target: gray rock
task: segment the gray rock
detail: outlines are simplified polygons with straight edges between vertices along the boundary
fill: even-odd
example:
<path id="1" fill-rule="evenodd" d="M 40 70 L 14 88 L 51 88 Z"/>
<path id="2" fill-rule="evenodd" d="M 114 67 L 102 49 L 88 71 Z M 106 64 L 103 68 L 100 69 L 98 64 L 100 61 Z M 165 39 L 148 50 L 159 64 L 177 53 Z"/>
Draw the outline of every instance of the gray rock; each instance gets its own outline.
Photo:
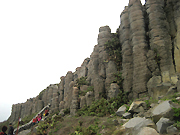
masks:
<path id="1" fill-rule="evenodd" d="M 167 134 L 175 134 L 179 132 L 177 128 L 172 125 L 166 128 Z"/>
<path id="2" fill-rule="evenodd" d="M 143 101 L 134 101 L 130 106 L 129 110 L 127 111 L 134 113 L 144 112 L 147 108 L 147 106 L 145 102 Z"/>
<path id="3" fill-rule="evenodd" d="M 117 110 L 116 115 L 121 117 L 126 111 L 126 109 L 127 109 L 125 105 L 123 105 Z"/>
<path id="4" fill-rule="evenodd" d="M 173 94 L 177 92 L 177 87 L 173 86 L 172 86 L 167 90 L 169 91 L 165 94 L 168 95 Z"/>
<path id="5" fill-rule="evenodd" d="M 88 91 L 90 92 L 87 92 L 85 96 L 86 98 L 86 102 L 87 106 L 90 106 L 91 104 L 94 100 L 94 93 L 92 91 Z"/>
<path id="6" fill-rule="evenodd" d="M 86 98 L 87 97 L 84 96 L 80 97 L 80 108 L 82 108 L 87 105 L 86 102 Z"/>
<path id="7" fill-rule="evenodd" d="M 148 127 L 143 127 L 138 134 L 135 135 L 159 135 L 155 129 Z"/>
<path id="8" fill-rule="evenodd" d="M 119 92 L 119 87 L 117 83 L 111 83 L 110 87 L 108 91 L 108 96 L 107 94 L 108 99 L 110 99 L 118 96 Z"/>
<path id="9" fill-rule="evenodd" d="M 128 112 L 124 113 L 122 116 L 124 117 L 122 118 L 128 119 L 132 118 L 132 114 Z"/>
<path id="10" fill-rule="evenodd" d="M 170 118 L 172 121 L 173 117 L 173 111 L 172 107 L 173 107 L 170 103 L 170 101 L 164 101 L 157 106 L 153 108 L 152 113 L 152 117 L 154 122 L 156 123 L 161 117 Z"/>
<path id="11" fill-rule="evenodd" d="M 158 132 L 162 134 L 167 133 L 167 129 L 166 131 L 167 127 L 168 127 L 172 125 L 173 124 L 175 123 L 171 121 L 167 118 L 162 118 L 156 123 Z"/>
<path id="12" fill-rule="evenodd" d="M 133 128 L 137 125 L 144 121 L 145 119 L 144 118 L 136 117 L 131 119 L 130 120 L 122 126 L 126 127 L 124 128 Z"/>

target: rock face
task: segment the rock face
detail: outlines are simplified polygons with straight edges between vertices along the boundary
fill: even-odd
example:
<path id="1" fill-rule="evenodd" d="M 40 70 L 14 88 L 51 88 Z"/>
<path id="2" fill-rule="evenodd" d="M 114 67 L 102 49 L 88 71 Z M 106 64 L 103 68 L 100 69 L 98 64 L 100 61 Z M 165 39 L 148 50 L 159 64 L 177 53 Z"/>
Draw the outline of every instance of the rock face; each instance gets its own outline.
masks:
<path id="1" fill-rule="evenodd" d="M 116 34 L 119 38 L 122 55 L 122 62 L 120 63 L 123 81 L 123 91 L 127 93 L 129 100 L 132 100 L 136 98 L 147 96 L 158 99 L 160 97 L 168 93 L 173 85 L 174 90 L 180 91 L 180 77 L 177 75 L 180 74 L 180 0 L 147 0 L 144 6 L 141 4 L 140 0 L 129 0 L 129 6 L 128 4 L 120 15 L 121 23 Z M 12 106 L 12 112 L 10 117 L 10 121 L 17 121 L 19 117 L 23 118 L 28 115 L 36 113 L 42 109 L 45 105 L 51 104 L 50 110 L 53 112 L 69 109 L 71 115 L 75 115 L 76 111 L 84 106 L 90 106 L 93 101 L 101 99 L 102 97 L 109 99 L 117 96 L 120 88 L 117 83 L 114 82 L 115 78 L 114 74 L 116 74 L 118 70 L 117 65 L 114 61 L 109 59 L 109 55 L 105 49 L 105 43 L 109 40 L 113 39 L 115 34 L 111 33 L 109 26 L 99 27 L 98 42 L 89 58 L 85 59 L 80 67 L 76 68 L 75 72 L 68 71 L 66 76 L 62 76 L 59 84 L 51 84 L 36 97 L 29 99 L 24 103 L 18 104 Z M 144 103 L 136 103 L 131 111 L 134 113 L 138 113 L 143 110 L 146 110 Z M 85 78 L 85 82 L 78 88 L 77 80 L 81 78 Z M 146 131 L 152 129 L 143 129 L 142 132 Z M 79 94 L 83 92 L 83 95 Z"/>
<path id="2" fill-rule="evenodd" d="M 147 88 L 147 84 L 150 79 L 157 76 L 160 77 L 161 83 L 171 83 L 170 85 L 176 84 L 178 80 L 176 79 L 180 69 L 179 66 L 180 59 L 179 54 L 179 40 L 179 6 L 180 2 L 177 0 L 147 0 L 145 5 L 143 7 L 139 0 L 130 0 L 128 5 L 121 14 L 121 23 L 119 31 L 120 37 L 120 42 L 122 45 L 122 73 L 124 80 L 123 85 L 123 89 L 127 92 L 131 93 L 128 98 L 136 98 L 140 97 L 148 92 L 151 93 L 151 91 L 157 89 L 155 88 L 151 89 L 153 85 L 156 85 L 156 82 Z M 162 91 L 162 87 L 158 90 Z M 166 85 L 162 85 L 163 87 Z"/>

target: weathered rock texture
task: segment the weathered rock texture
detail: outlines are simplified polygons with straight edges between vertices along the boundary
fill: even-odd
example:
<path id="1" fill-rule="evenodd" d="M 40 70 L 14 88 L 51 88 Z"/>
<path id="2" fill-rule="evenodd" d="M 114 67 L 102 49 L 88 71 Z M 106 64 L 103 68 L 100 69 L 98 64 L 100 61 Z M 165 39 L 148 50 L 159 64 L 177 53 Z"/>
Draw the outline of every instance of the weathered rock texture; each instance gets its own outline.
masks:
<path id="1" fill-rule="evenodd" d="M 152 77 L 160 76 L 161 80 L 160 84 L 161 83 L 167 83 L 176 84 L 178 80 L 175 79 L 180 70 L 179 65 L 180 60 L 179 53 L 179 28 L 179 7 L 180 1 L 176 0 L 147 0 L 145 5 L 143 7 L 139 0 L 130 0 L 128 5 L 121 14 L 121 23 L 119 31 L 120 37 L 120 42 L 122 45 L 122 73 L 124 80 L 123 85 L 124 91 L 129 92 L 129 98 L 136 98 L 141 96 L 152 90 L 151 88 L 147 88 L 147 83 L 150 79 Z"/>
<path id="2" fill-rule="evenodd" d="M 177 74 L 180 74 L 180 0 L 147 0 L 145 5 L 141 4 L 140 0 L 129 0 L 129 6 L 128 4 L 120 15 L 121 23 L 117 33 L 122 50 L 122 64 L 123 90 L 128 94 L 128 98 L 132 100 L 133 99 L 147 95 L 153 98 L 159 98 L 159 96 L 166 94 L 172 86 L 179 91 L 180 87 L 179 83 L 180 79 Z M 98 43 L 95 47 L 90 57 L 85 59 L 80 67 L 76 68 L 75 72 L 68 71 L 66 76 L 62 76 L 59 84 L 53 84 L 49 86 L 44 90 L 35 98 L 28 99 L 25 103 L 13 105 L 10 119 L 12 122 L 18 120 L 18 116 L 22 118 L 28 115 L 36 113 L 50 103 L 51 105 L 50 110 L 53 112 L 69 109 L 71 115 L 75 115 L 76 111 L 84 106 L 89 106 L 95 100 L 101 99 L 103 97 L 109 99 L 117 96 L 120 87 L 114 82 L 115 78 L 114 74 L 117 73 L 117 63 L 109 59 L 109 57 L 104 47 L 106 42 L 115 37 L 108 25 L 103 27 L 100 27 L 98 37 Z M 86 78 L 86 84 L 82 84 L 85 86 L 77 87 L 77 80 L 83 77 Z M 142 105 L 140 109 L 144 109 Z M 83 95 L 79 94 L 83 92 Z"/>

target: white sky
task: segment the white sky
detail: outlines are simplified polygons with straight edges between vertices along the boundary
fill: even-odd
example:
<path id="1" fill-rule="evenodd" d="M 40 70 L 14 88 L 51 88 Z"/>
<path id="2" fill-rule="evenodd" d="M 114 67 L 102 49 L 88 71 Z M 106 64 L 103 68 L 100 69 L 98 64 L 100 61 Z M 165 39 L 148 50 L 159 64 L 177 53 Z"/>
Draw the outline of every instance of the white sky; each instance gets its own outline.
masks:
<path id="1" fill-rule="evenodd" d="M 123 11 L 124 7 L 128 5 L 129 0 L 62 0 L 1 0 L 0 3 L 0 91 L 1 95 L 0 100 L 0 122 L 6 119 L 10 116 L 12 104 L 20 103 L 24 102 L 28 99 L 36 96 L 50 84 L 60 83 L 60 76 L 65 76 L 68 71 L 75 71 L 76 67 L 80 66 L 85 58 L 89 57 L 93 50 L 94 45 L 96 45 L 99 31 L 99 27 L 109 25 L 112 32 L 115 32 L 120 23 L 120 13 Z M 145 0 L 141 0 L 143 5 Z"/>

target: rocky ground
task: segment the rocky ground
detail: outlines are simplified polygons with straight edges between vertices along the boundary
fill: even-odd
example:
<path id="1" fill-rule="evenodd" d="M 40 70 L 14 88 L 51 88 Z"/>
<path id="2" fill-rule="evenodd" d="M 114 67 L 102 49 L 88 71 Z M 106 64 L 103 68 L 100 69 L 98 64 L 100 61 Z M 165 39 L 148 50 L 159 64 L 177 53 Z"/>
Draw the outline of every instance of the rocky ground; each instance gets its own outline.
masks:
<path id="1" fill-rule="evenodd" d="M 77 117 L 69 115 L 65 115 L 60 121 L 57 120 L 53 126 L 48 128 L 44 130 L 44 134 L 55 135 L 69 135 L 69 134 L 73 135 L 77 134 L 81 132 L 88 135 L 92 134 L 111 135 L 179 135 L 180 125 L 178 121 L 180 114 L 180 108 L 178 111 L 180 100 L 180 93 L 177 93 L 169 95 L 163 97 L 159 97 L 159 99 L 153 99 L 146 97 L 134 101 L 122 106 L 117 110 L 116 114 L 104 117 L 90 116 L 83 116 Z M 30 131 L 29 135 L 35 135 L 39 133 L 35 128 L 31 128 L 31 133 Z M 29 130 L 26 130 L 19 134 L 21 135 L 25 132 L 29 132 Z"/>

